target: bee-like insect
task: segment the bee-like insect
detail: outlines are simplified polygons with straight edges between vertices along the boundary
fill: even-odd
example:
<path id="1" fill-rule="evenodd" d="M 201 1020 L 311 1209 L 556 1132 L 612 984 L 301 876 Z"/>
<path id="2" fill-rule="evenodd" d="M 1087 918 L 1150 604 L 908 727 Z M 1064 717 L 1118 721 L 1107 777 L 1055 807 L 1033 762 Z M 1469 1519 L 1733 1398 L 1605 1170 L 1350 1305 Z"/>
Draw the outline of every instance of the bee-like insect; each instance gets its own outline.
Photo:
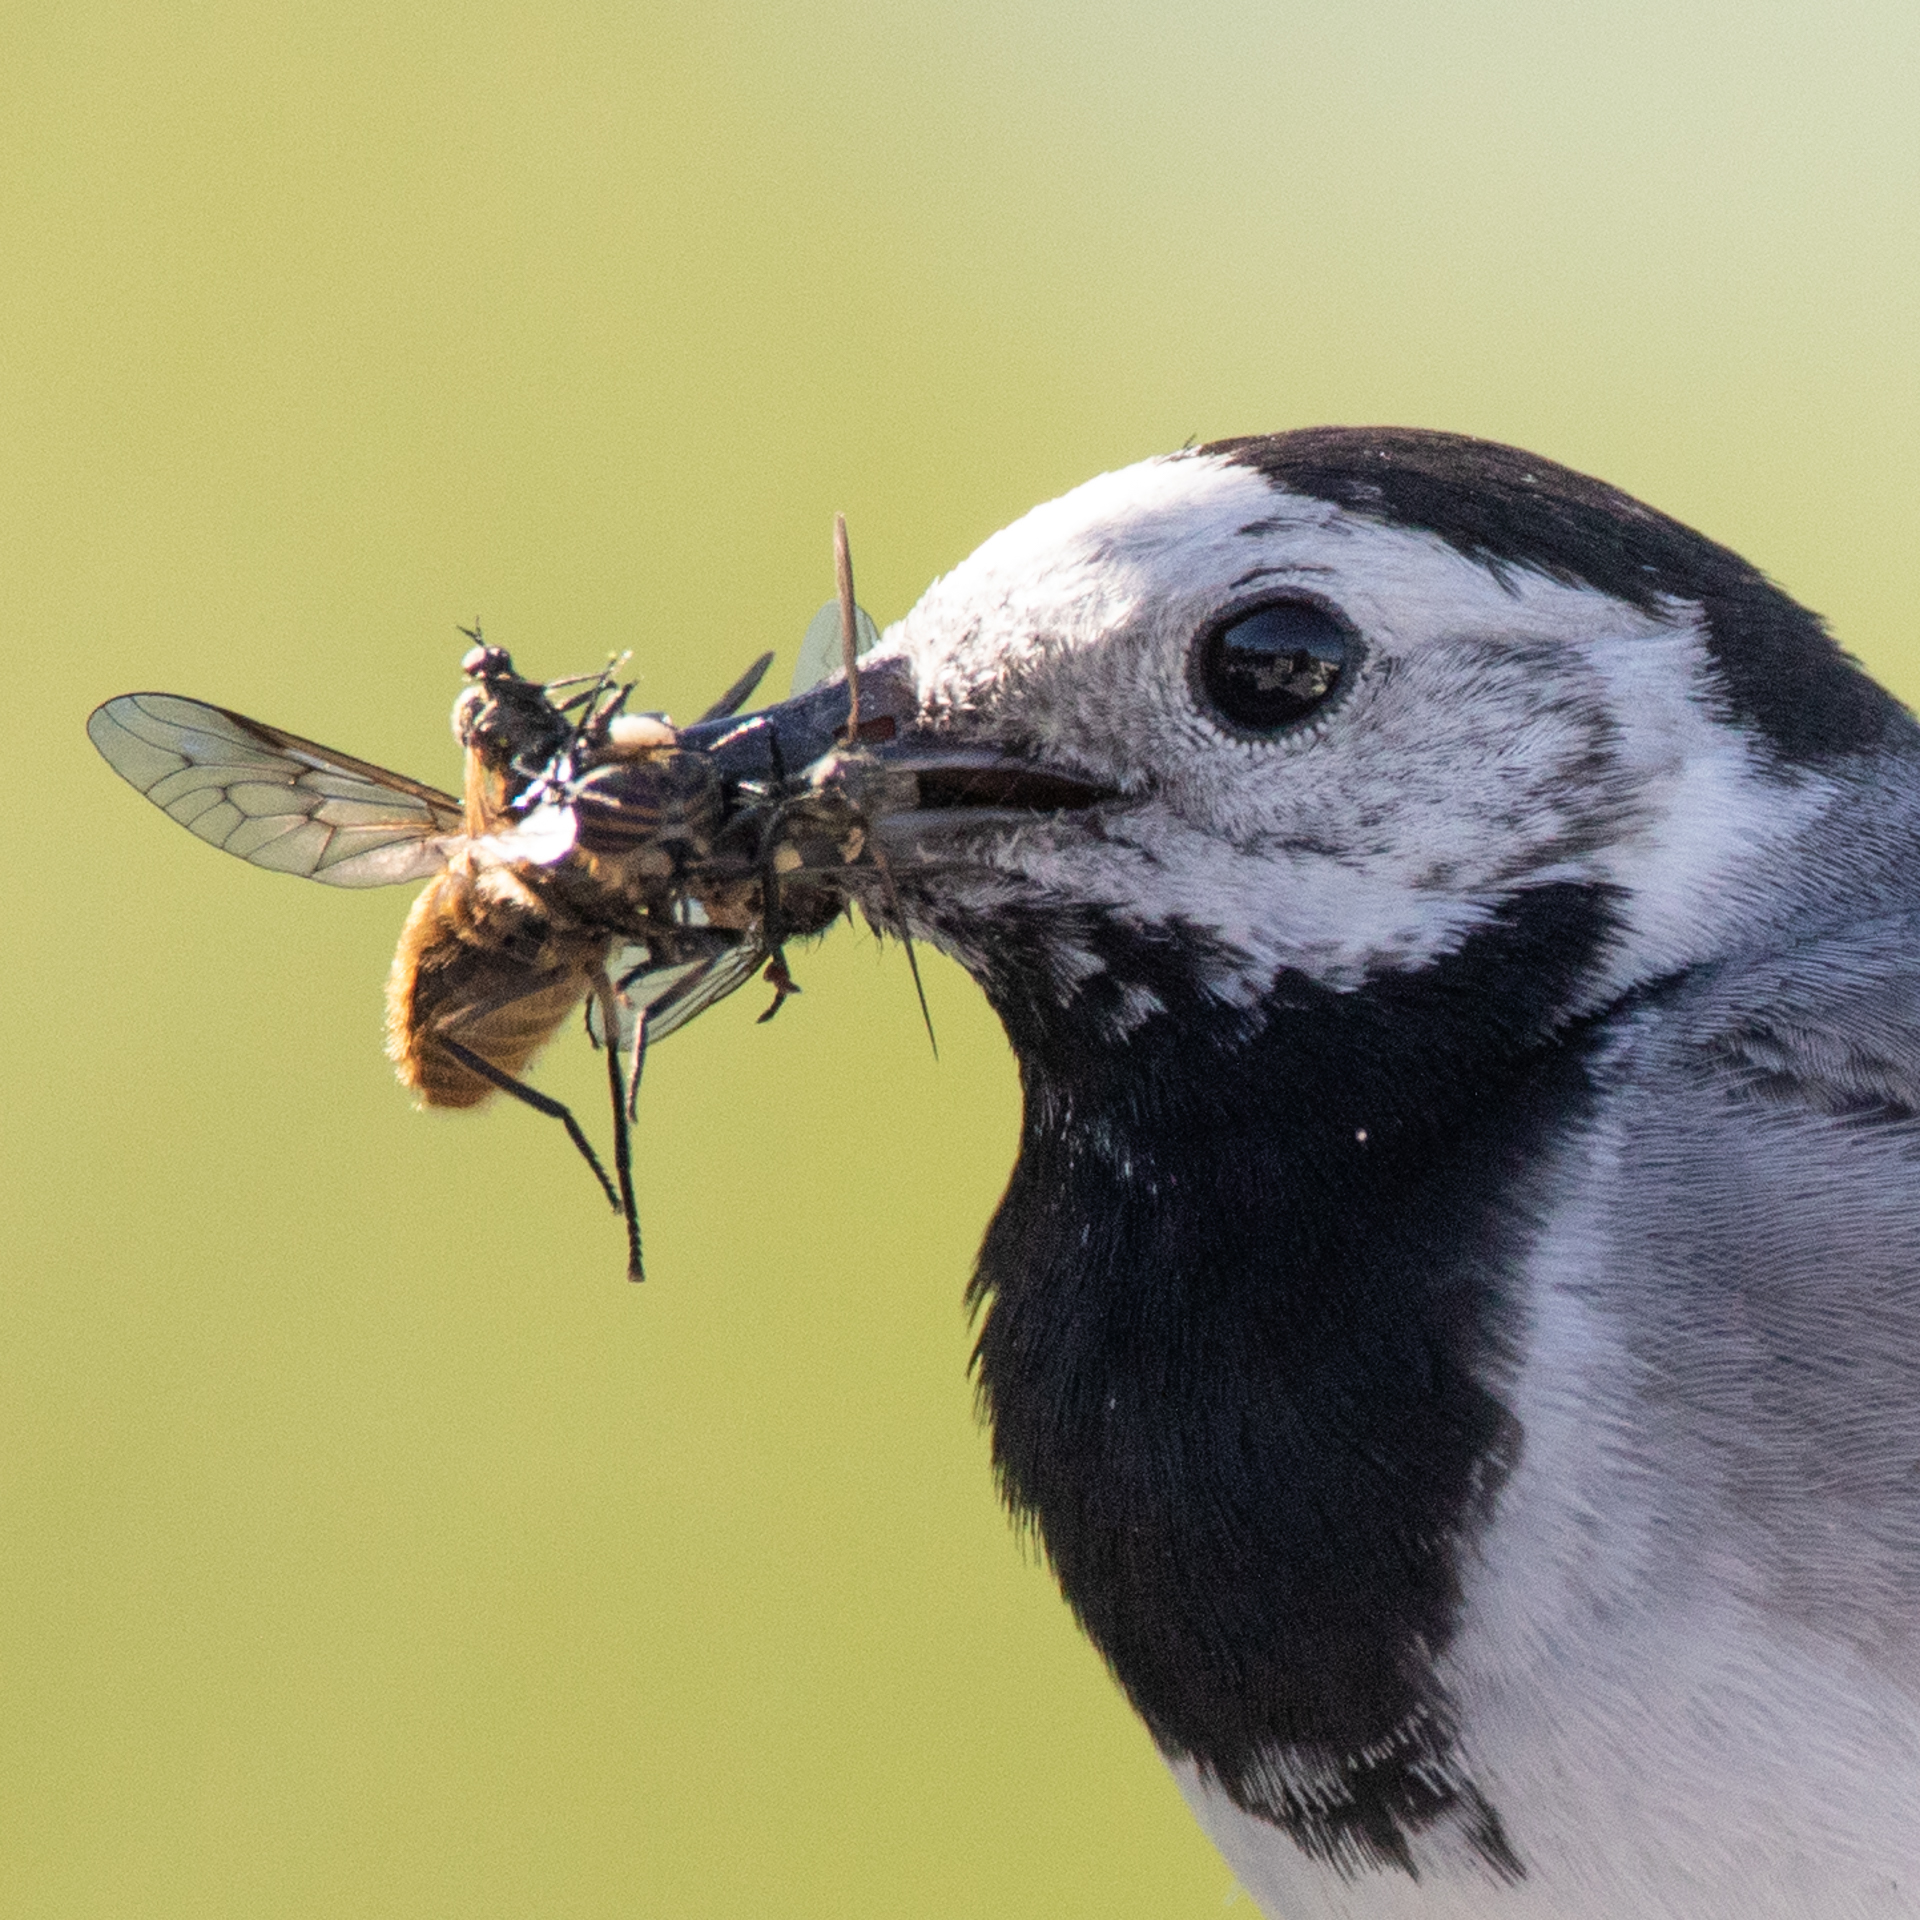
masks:
<path id="1" fill-rule="evenodd" d="M 845 685 L 803 716 L 785 746 L 758 715 L 736 720 L 773 660 L 765 653 L 686 730 L 659 714 L 630 714 L 613 672 L 537 683 L 472 629 L 452 725 L 465 757 L 461 799 L 220 707 L 166 693 L 132 693 L 104 702 L 87 721 L 90 739 L 119 774 L 199 837 L 257 865 L 351 888 L 426 880 L 402 931 L 388 983 L 388 1049 L 401 1079 L 428 1107 L 474 1107 L 500 1091 L 561 1122 L 627 1227 L 629 1278 L 644 1277 L 628 1132 L 647 1048 L 765 969 L 776 996 L 763 1021 L 796 989 L 783 954 L 786 940 L 822 930 L 848 904 L 847 869 L 865 864 L 893 887 L 865 817 L 888 784 L 864 744 L 893 736 L 892 714 L 861 715 L 858 657 L 878 636 L 854 601 L 844 519 L 835 517 L 836 600 L 808 632 L 799 668 L 809 686 L 825 677 L 828 627 L 838 632 Z M 612 1180 L 569 1109 L 517 1077 L 583 1000 L 590 1036 L 606 1050 L 615 1139 Z"/>
<path id="2" fill-rule="evenodd" d="M 88 718 L 89 737 L 116 772 L 201 838 L 257 865 L 352 888 L 426 880 L 402 932 L 388 983 L 388 1045 L 401 1079 L 430 1107 L 472 1107 L 501 1090 L 562 1121 L 627 1226 L 630 1278 L 643 1276 L 627 1127 L 645 1048 L 745 982 L 766 961 L 783 984 L 782 923 L 754 898 L 772 899 L 775 812 L 758 793 L 730 793 L 712 754 L 686 745 L 666 717 L 624 712 L 628 692 L 604 673 L 566 699 L 553 694 L 581 682 L 531 682 L 475 632 L 453 725 L 466 757 L 461 799 L 223 708 L 165 693 L 132 693 L 107 701 Z M 569 1110 L 516 1077 L 583 1000 L 610 1061 L 617 1189 Z M 771 660 L 765 655 L 700 718 L 709 733 L 748 701 Z"/>

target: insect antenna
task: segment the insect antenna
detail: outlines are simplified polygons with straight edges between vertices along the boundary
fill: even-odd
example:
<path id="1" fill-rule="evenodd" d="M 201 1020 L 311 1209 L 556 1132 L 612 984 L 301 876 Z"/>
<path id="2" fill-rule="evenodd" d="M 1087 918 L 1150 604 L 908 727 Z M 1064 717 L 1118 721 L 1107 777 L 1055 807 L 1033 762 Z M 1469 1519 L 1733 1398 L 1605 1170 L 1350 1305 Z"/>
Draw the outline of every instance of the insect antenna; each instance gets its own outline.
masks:
<path id="1" fill-rule="evenodd" d="M 435 1036 L 436 1043 L 468 1070 L 542 1114 L 561 1120 L 573 1143 L 588 1164 L 614 1211 L 623 1211 L 621 1200 L 592 1146 L 567 1107 L 503 1071 L 481 1055 L 442 1032 Z"/>
<path id="2" fill-rule="evenodd" d="M 615 1170 L 619 1185 L 620 1206 L 626 1231 L 629 1281 L 639 1282 L 645 1279 L 640 1229 L 632 1181 L 629 1116 L 627 1103 L 628 1089 L 624 1084 L 616 1039 L 618 1031 L 618 1011 L 613 985 L 603 969 L 596 977 L 594 987 L 607 1040 L 606 1047 L 610 1095 L 613 1110 Z M 637 1067 L 640 1050 L 644 1042 L 644 1013 L 640 1039 L 636 1039 L 636 1067 L 634 1091 L 637 1095 Z"/>

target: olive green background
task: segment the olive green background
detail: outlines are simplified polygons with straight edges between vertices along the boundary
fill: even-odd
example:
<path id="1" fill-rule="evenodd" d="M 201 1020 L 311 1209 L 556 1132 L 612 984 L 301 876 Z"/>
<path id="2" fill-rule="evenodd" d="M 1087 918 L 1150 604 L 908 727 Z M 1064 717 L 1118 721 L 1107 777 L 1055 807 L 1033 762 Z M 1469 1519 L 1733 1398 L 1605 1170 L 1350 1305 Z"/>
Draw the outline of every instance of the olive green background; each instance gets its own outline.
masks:
<path id="1" fill-rule="evenodd" d="M 650 1070 L 638 1147 L 651 1281 L 623 1284 L 618 1235 L 557 1129 L 521 1111 L 421 1118 L 380 1057 L 380 987 L 405 895 L 339 893 L 257 872 L 203 848 L 110 776 L 81 732 L 99 698 L 146 686 L 207 697 L 444 785 L 462 619 L 549 673 L 634 648 L 643 702 L 689 714 L 764 645 L 791 651 L 830 586 L 830 514 L 850 514 L 862 599 L 884 622 L 998 524 L 1086 476 L 1189 439 L 1330 420 L 1426 423 L 1514 440 L 1615 480 L 1759 560 L 1905 694 L 1918 693 L 1920 18 L 1910 6 L 1137 4 L 267 6 L 73 1 L 0 10 L 0 629 L 5 665 L 4 1149 L 0 1219 L 0 1910 L 9 1916 L 1208 1916 L 1235 1893 L 1037 1562 L 998 1513 L 971 1407 L 961 1286 L 1014 1149 L 1018 1088 L 996 1028 L 962 975 L 928 962 L 940 1062 L 922 1039 L 901 955 L 844 929 L 795 961 L 805 994 L 765 1029 L 756 986 L 662 1048 Z M 604 1131 L 595 1059 L 569 1034 L 538 1071 Z"/>

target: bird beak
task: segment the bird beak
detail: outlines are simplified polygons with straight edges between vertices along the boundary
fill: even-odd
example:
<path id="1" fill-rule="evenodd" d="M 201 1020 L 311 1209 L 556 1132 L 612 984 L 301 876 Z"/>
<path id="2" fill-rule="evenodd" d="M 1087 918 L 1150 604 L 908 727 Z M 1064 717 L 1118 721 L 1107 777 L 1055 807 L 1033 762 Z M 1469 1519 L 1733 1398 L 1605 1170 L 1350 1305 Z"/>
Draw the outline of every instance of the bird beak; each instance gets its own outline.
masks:
<path id="1" fill-rule="evenodd" d="M 785 702 L 733 720 L 697 723 L 680 733 L 682 747 L 710 751 L 725 787 L 780 785 L 802 775 L 821 790 L 838 792 L 867 824 L 915 834 L 996 822 L 1009 823 L 1093 806 L 1119 796 L 1076 770 L 1054 767 L 976 740 L 962 741 L 918 727 L 918 693 L 906 663 L 888 660 L 860 668 L 856 720 L 848 682 L 837 677 Z"/>

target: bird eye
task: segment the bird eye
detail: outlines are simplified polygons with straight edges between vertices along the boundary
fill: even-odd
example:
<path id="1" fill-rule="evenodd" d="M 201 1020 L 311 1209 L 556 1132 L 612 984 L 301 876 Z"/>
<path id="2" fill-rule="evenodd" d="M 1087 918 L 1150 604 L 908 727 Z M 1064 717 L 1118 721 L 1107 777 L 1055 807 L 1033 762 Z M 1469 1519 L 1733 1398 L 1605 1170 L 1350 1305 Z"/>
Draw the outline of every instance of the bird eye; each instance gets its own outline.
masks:
<path id="1" fill-rule="evenodd" d="M 1193 676 L 1198 693 L 1234 730 L 1269 737 L 1308 717 L 1334 694 L 1359 658 L 1359 638 L 1345 621 L 1316 602 L 1289 600 L 1265 605 L 1208 632 L 1194 653 Z"/>

